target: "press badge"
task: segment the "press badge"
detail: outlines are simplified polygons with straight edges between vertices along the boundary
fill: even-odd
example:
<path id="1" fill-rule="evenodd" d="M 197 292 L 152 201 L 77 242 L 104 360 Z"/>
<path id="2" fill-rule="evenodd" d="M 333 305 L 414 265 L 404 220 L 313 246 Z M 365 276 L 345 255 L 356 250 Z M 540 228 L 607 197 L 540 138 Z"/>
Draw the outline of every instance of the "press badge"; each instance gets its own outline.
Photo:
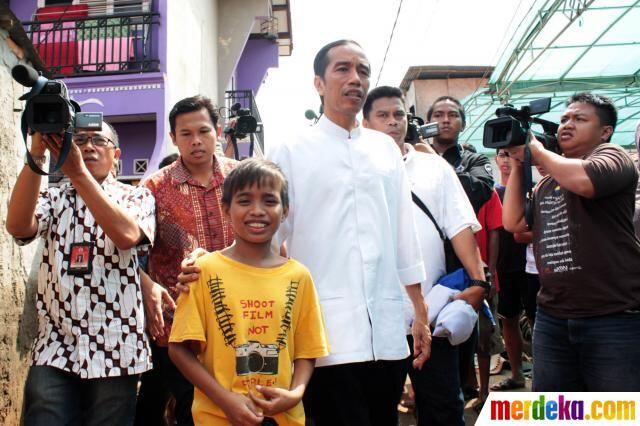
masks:
<path id="1" fill-rule="evenodd" d="M 70 247 L 70 254 L 68 272 L 70 275 L 81 276 L 89 274 L 92 272 L 93 243 L 89 242 L 84 242 L 82 243 L 72 243 Z"/>

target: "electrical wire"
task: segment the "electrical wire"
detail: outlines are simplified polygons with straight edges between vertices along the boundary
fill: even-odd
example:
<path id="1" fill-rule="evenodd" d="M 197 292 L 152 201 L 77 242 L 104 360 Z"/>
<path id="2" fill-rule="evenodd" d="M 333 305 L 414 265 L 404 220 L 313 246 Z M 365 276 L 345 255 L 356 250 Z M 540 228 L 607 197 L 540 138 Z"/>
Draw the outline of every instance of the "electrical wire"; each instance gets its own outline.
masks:
<path id="1" fill-rule="evenodd" d="M 399 3 L 396 15 L 388 42 L 383 59 L 382 65 L 381 65 L 376 82 L 377 87 L 381 77 L 381 76 L 387 57 L 393 38 L 400 13 L 402 8 L 403 0 L 400 0 Z"/>
<path id="2" fill-rule="evenodd" d="M 507 47 L 511 45 L 511 43 L 517 32 L 517 28 L 519 28 L 522 23 L 522 20 L 521 22 L 511 34 L 512 34 L 511 38 L 507 44 L 504 44 L 505 40 L 509 33 L 508 30 L 504 32 L 502 39 L 499 43 L 497 48 L 491 59 L 491 63 L 496 65 L 500 62 L 506 51 Z M 468 99 L 472 99 L 483 85 L 483 80 L 488 77 L 489 71 L 487 68 L 483 74 L 475 89 Z M 506 28 L 510 29 L 513 23 L 524 0 L 520 0 Z M 529 14 L 533 6 L 533 2 L 529 10 L 525 15 L 525 17 Z"/>

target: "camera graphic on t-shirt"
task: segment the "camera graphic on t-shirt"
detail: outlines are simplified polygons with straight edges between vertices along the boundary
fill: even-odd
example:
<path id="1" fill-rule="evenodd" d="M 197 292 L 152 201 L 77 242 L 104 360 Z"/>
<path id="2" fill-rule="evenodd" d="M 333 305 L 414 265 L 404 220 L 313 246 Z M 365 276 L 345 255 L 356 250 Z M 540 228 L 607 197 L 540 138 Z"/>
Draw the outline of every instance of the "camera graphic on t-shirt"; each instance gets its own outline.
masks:
<path id="1" fill-rule="evenodd" d="M 278 347 L 274 344 L 268 344 L 264 345 L 256 341 L 248 341 L 247 343 L 240 345 L 235 348 L 236 354 L 236 374 L 240 376 L 255 373 L 273 375 L 278 374 Z"/>

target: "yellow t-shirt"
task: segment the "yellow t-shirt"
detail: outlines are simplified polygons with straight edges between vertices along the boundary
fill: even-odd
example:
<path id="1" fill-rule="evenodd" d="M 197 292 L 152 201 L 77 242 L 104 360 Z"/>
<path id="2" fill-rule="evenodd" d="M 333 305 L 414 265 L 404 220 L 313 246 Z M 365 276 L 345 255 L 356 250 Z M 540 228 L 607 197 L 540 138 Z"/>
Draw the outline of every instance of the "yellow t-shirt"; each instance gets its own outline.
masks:
<path id="1" fill-rule="evenodd" d="M 179 295 L 169 342 L 202 341 L 199 360 L 220 385 L 234 392 L 247 394 L 250 388 L 255 391 L 255 385 L 270 386 L 289 389 L 293 372 L 293 361 L 302 358 L 318 358 L 328 355 L 328 343 L 317 295 L 310 273 L 302 264 L 292 259 L 276 268 L 257 268 L 233 260 L 217 252 L 200 257 L 195 264 L 201 268 L 200 280 L 191 285 L 190 292 Z M 192 410 L 195 423 L 201 425 L 228 425 L 224 412 L 196 388 Z M 304 409 L 300 403 L 292 409 L 273 418 L 281 425 L 305 425 Z"/>

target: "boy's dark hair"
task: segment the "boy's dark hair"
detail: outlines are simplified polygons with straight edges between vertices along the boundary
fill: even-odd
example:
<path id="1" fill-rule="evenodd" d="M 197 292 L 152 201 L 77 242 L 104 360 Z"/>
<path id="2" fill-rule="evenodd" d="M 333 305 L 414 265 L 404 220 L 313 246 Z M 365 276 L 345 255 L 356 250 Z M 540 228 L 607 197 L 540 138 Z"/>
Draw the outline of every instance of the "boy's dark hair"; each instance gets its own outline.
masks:
<path id="1" fill-rule="evenodd" d="M 324 75 L 329 62 L 328 55 L 329 51 L 335 47 L 349 44 L 353 44 L 359 47 L 361 47 L 358 43 L 352 40 L 342 39 L 329 43 L 321 48 L 317 53 L 314 60 L 313 64 L 314 70 L 315 75 L 324 78 Z"/>
<path id="2" fill-rule="evenodd" d="M 379 86 L 369 92 L 363 107 L 363 117 L 368 120 L 372 107 L 373 103 L 378 99 L 387 97 L 392 98 L 399 98 L 404 104 L 404 98 L 402 92 L 399 88 L 395 87 L 387 86 Z"/>
<path id="3" fill-rule="evenodd" d="M 288 190 L 288 183 L 281 169 L 274 163 L 265 159 L 249 158 L 242 161 L 227 175 L 223 186 L 222 203 L 228 206 L 230 205 L 234 194 L 243 189 L 255 185 L 259 187 L 263 185 L 280 185 L 280 192 L 282 205 L 284 210 L 288 210 L 289 205 Z"/>
<path id="4" fill-rule="evenodd" d="M 200 95 L 196 95 L 196 96 L 185 98 L 176 103 L 171 110 L 169 116 L 170 130 L 172 134 L 175 134 L 176 119 L 178 115 L 198 111 L 205 108 L 209 114 L 213 126 L 217 129 L 218 117 L 218 113 L 215 106 L 212 102 L 210 98 Z"/>
<path id="5" fill-rule="evenodd" d="M 571 103 L 586 103 L 592 105 L 595 109 L 602 126 L 612 126 L 614 131 L 617 124 L 617 109 L 611 98 L 589 92 L 582 92 L 575 94 L 568 99 L 566 103 L 567 108 Z M 610 142 L 611 137 L 608 138 L 607 142 Z"/>
<path id="6" fill-rule="evenodd" d="M 446 96 L 441 96 L 436 99 L 432 104 L 429 109 L 427 113 L 427 121 L 431 121 L 432 114 L 436 104 L 443 101 L 447 101 L 447 100 L 452 102 L 458 106 L 458 111 L 460 115 L 463 128 L 466 124 L 466 118 L 465 111 L 463 106 L 459 100 L 451 96 L 445 95 Z"/>
<path id="7" fill-rule="evenodd" d="M 177 160 L 179 158 L 179 154 L 175 153 L 173 153 L 163 158 L 159 164 L 159 168 L 162 168 L 167 166 L 171 164 Z"/>

